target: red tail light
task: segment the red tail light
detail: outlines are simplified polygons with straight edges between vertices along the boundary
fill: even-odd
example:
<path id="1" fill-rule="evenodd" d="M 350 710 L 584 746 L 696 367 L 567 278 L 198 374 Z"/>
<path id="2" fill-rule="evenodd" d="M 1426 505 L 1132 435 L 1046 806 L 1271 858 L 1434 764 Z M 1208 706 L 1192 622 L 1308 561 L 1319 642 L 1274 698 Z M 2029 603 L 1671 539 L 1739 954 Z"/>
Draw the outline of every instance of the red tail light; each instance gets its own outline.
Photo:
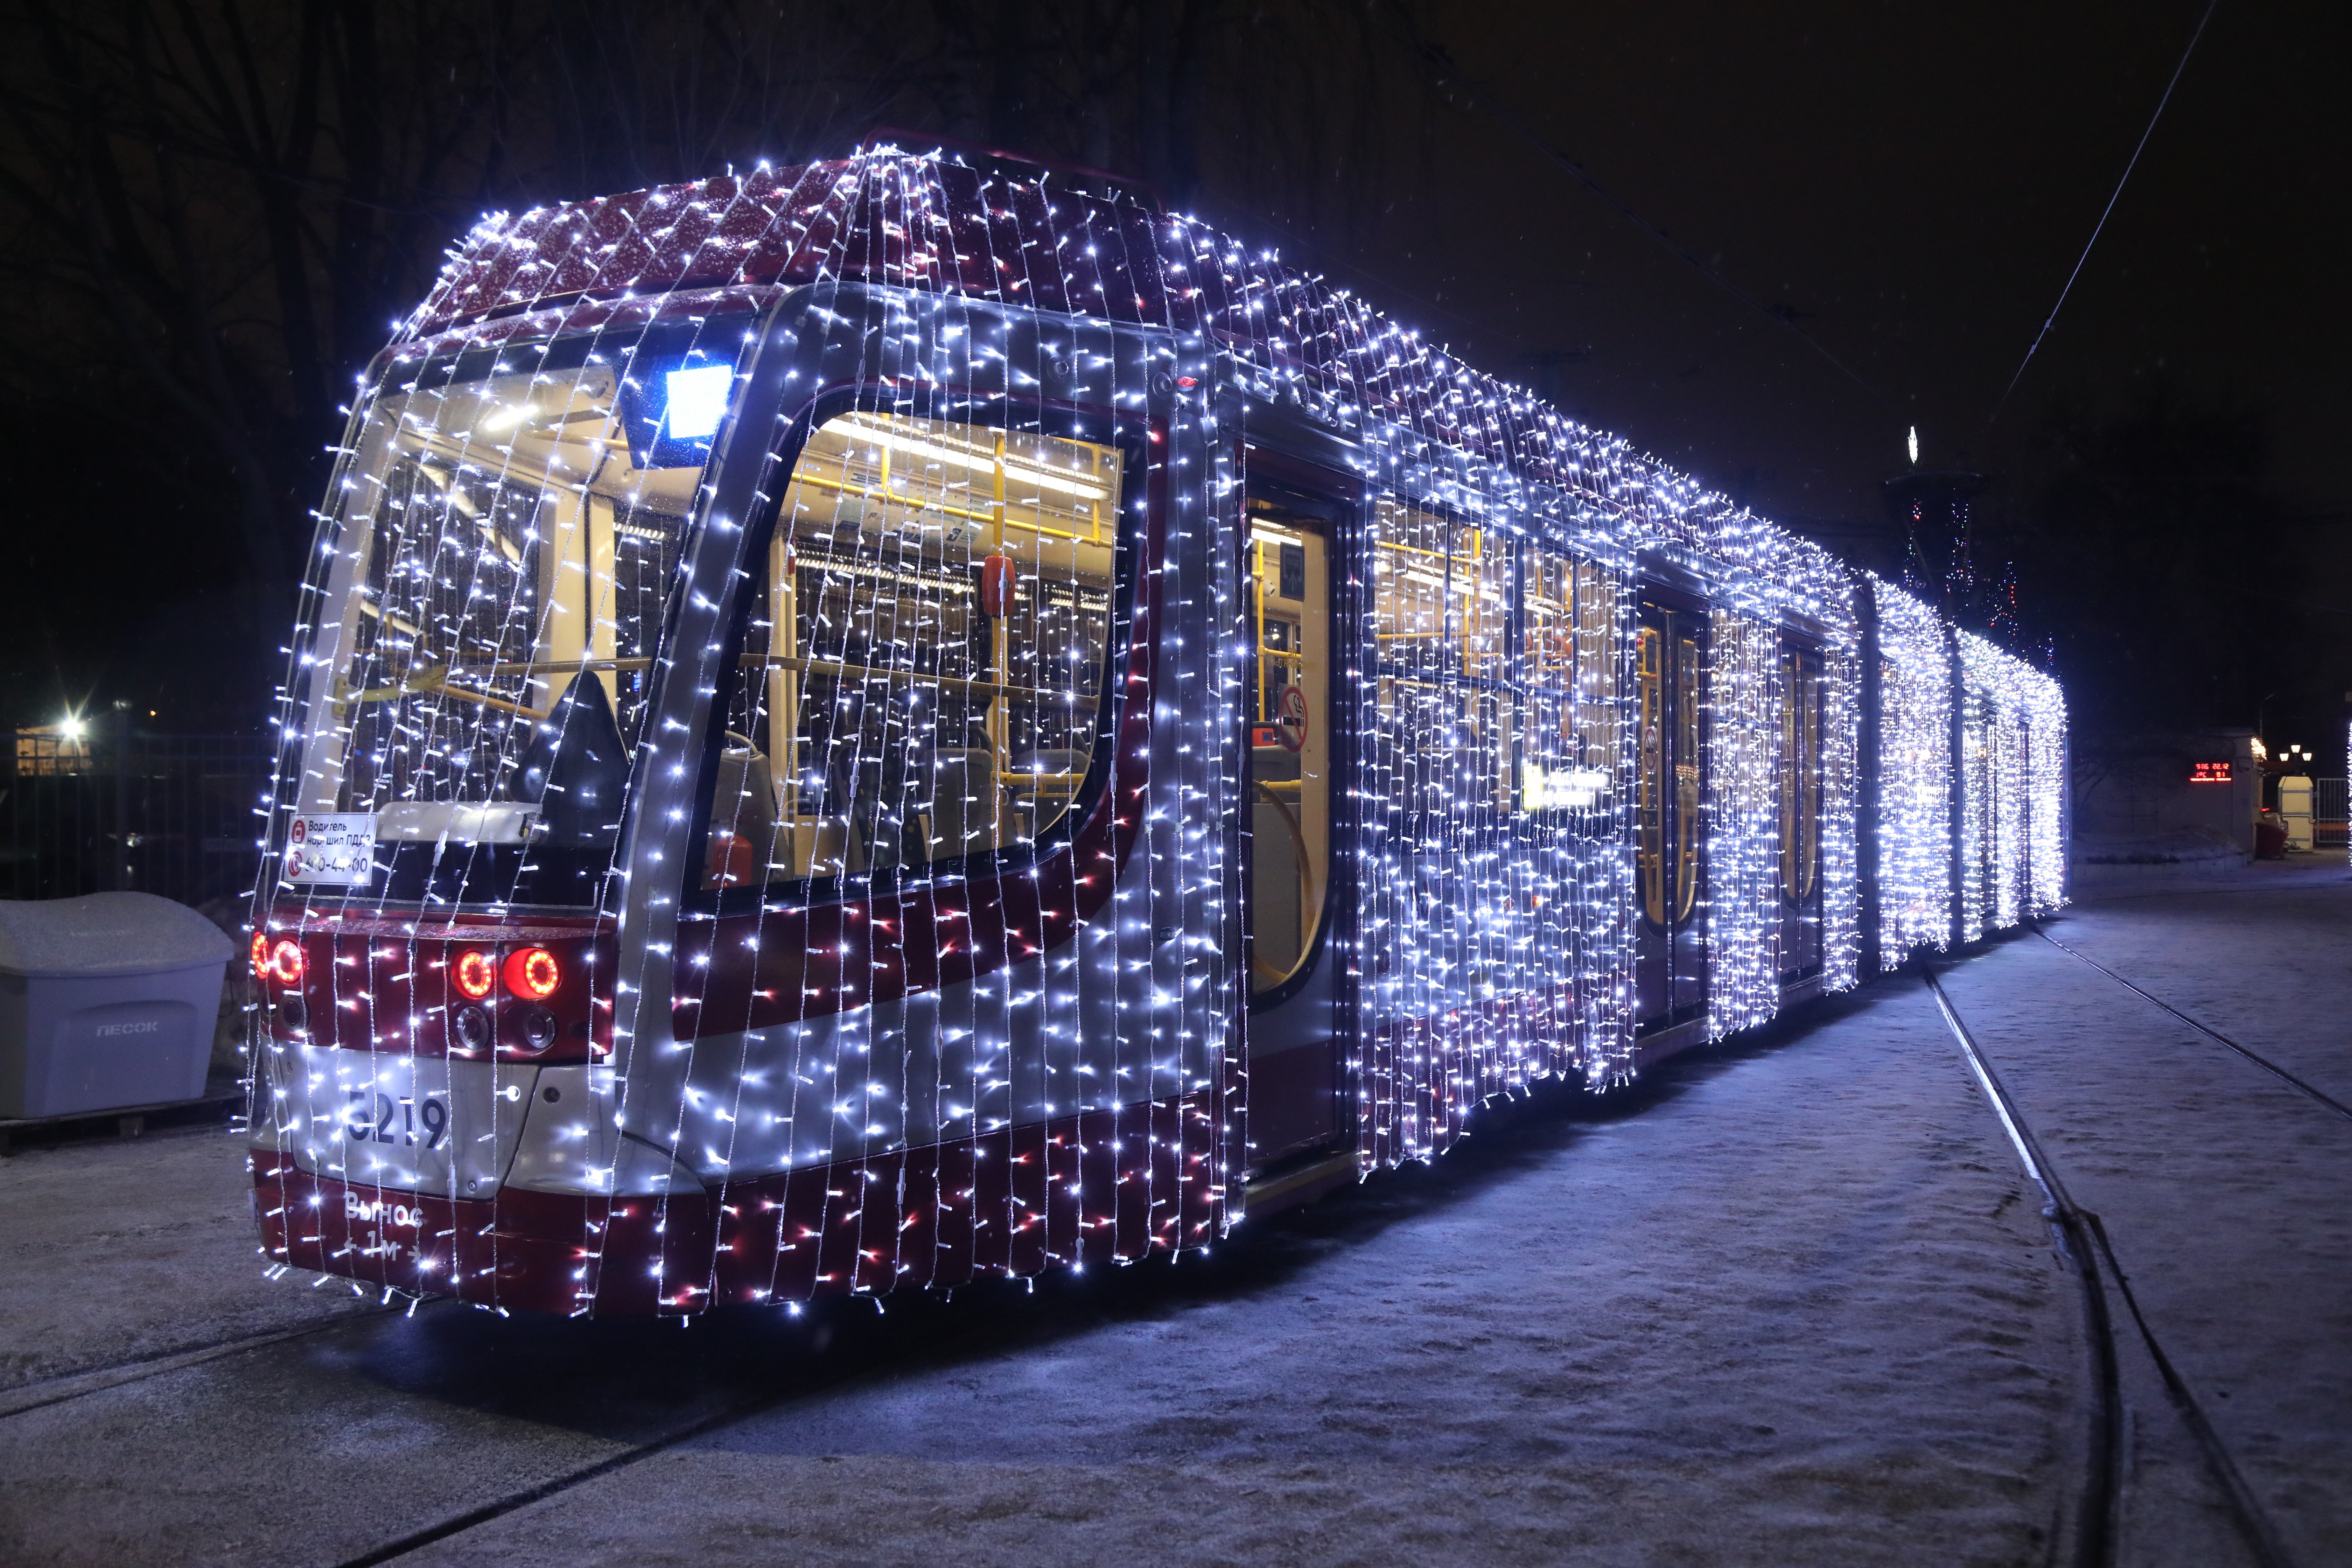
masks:
<path id="1" fill-rule="evenodd" d="M 508 990 L 518 998 L 541 1002 L 554 994 L 562 982 L 562 969 L 553 953 L 542 947 L 528 947 L 515 951 L 506 958 L 503 967 L 503 978 Z"/>
<path id="2" fill-rule="evenodd" d="M 480 1000 L 488 996 L 495 985 L 498 973 L 495 962 L 490 954 L 479 950 L 465 950 L 457 955 L 451 971 L 453 984 L 461 994 L 473 1000 Z"/>
<path id="3" fill-rule="evenodd" d="M 612 936 L 589 931 L 479 930 L 442 937 L 334 930 L 297 935 L 293 919 L 261 920 L 247 956 L 265 984 L 271 1037 L 319 1048 L 413 1051 L 467 1058 L 569 1064 L 608 1060 L 613 1051 L 610 997 L 598 995 L 597 980 L 608 963 Z"/>

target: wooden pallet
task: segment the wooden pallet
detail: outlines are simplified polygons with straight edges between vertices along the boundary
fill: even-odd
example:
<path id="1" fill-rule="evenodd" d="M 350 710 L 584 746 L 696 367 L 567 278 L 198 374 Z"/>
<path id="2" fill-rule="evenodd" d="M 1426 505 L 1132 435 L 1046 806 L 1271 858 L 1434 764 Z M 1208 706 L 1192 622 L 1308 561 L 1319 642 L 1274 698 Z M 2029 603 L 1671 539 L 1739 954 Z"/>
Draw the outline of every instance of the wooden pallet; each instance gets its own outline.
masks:
<path id="1" fill-rule="evenodd" d="M 231 1113 L 246 1100 L 243 1089 L 230 1089 L 185 1100 L 98 1110 L 42 1118 L 0 1119 L 0 1156 L 12 1152 L 19 1137 L 98 1133 L 110 1121 L 116 1139 L 137 1138 L 144 1132 L 149 1118 L 168 1114 L 175 1120 L 202 1121 L 226 1111 Z"/>

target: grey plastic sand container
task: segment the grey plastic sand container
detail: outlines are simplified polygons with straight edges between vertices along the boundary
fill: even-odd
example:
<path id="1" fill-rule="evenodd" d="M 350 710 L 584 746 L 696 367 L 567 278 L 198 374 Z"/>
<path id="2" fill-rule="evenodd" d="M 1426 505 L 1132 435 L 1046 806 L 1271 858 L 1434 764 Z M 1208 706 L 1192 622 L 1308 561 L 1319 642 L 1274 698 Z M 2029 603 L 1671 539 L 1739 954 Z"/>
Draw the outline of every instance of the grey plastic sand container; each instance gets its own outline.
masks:
<path id="1" fill-rule="evenodd" d="M 190 909 L 149 893 L 116 892 L 67 900 L 0 903 L 0 1119 L 39 1118 L 196 1099 L 204 1089 L 224 974 L 235 944 L 217 927 Z"/>

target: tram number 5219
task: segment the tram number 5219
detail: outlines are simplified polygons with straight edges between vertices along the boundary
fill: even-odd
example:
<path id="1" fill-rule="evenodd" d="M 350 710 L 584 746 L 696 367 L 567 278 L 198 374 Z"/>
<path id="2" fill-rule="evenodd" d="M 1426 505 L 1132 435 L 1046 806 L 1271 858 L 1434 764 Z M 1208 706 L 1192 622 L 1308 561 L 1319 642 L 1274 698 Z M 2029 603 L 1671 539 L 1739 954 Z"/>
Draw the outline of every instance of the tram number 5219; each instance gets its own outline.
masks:
<path id="1" fill-rule="evenodd" d="M 356 1087 L 348 1090 L 350 1104 L 346 1131 L 351 1141 L 417 1145 L 421 1127 L 425 1149 L 436 1148 L 447 1131 L 448 1112 L 446 1103 L 437 1095 L 398 1100 L 380 1090 Z"/>

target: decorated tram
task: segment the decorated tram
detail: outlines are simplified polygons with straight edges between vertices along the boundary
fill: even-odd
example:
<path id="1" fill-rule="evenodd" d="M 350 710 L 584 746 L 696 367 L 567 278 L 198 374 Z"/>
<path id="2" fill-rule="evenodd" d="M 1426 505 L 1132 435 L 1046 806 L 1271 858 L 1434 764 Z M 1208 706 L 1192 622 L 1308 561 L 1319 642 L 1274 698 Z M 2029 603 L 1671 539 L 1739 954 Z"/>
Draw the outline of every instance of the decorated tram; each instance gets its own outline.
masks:
<path id="1" fill-rule="evenodd" d="M 1202 1248 L 1242 1220 L 1446 1149 L 1483 1103 L 1549 1079 L 1607 1089 L 1671 1054 L 2063 901 L 2066 714 L 2053 679 L 1900 592 L 1423 343 L 1350 295 L 1087 178 L 882 150 L 484 220 L 360 383 L 298 615 L 254 924 L 250 1162 L 264 1248 L 276 1266 L 512 1310 L 646 1314 L 936 1286 Z"/>

